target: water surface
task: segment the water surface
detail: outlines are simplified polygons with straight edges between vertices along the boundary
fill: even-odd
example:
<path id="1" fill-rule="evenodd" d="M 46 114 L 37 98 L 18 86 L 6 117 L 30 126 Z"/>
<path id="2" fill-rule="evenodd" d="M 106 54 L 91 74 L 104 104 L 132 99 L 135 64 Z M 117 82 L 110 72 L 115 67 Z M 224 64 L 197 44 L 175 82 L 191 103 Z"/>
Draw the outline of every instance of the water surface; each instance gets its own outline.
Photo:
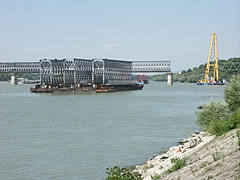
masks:
<path id="1" fill-rule="evenodd" d="M 58 180 L 63 180 L 67 179 L 76 180 L 100 180 L 106 178 L 105 171 L 107 167 L 111 167 L 115 165 L 137 165 L 143 163 L 154 154 L 158 154 L 164 150 L 177 143 L 183 136 L 200 129 L 195 123 L 196 119 L 195 111 L 197 106 L 209 101 L 210 97 L 217 98 L 223 98 L 223 86 L 198 86 L 194 84 L 184 84 L 176 83 L 172 86 L 167 86 L 166 83 L 151 82 L 141 91 L 131 91 L 103 94 L 33 94 L 29 92 L 30 85 L 22 85 L 12 86 L 8 83 L 0 83 L 0 179 L 16 180 L 43 180 L 47 179 Z"/>

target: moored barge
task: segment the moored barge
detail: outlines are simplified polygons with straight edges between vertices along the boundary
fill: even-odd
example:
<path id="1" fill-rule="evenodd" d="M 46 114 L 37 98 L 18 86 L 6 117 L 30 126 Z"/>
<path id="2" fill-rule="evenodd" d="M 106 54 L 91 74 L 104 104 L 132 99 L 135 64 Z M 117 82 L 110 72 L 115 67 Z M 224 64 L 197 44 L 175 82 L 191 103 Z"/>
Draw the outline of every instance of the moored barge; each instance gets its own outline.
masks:
<path id="1" fill-rule="evenodd" d="M 93 93 L 107 93 L 120 91 L 139 90 L 143 90 L 141 89 L 145 86 L 142 84 L 131 84 L 129 85 L 103 85 L 94 87 L 92 86 L 86 86 L 78 87 L 80 86 L 72 87 L 56 87 L 45 85 L 37 85 L 33 88 L 34 87 L 29 88 L 32 93 L 77 93 L 88 93 L 86 92 Z"/>

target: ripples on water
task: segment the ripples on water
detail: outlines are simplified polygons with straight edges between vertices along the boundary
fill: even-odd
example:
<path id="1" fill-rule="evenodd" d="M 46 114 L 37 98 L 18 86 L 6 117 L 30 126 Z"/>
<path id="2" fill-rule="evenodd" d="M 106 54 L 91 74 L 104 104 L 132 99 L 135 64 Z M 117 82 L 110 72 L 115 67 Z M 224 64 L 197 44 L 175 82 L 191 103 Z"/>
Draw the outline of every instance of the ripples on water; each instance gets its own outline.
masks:
<path id="1" fill-rule="evenodd" d="M 115 165 L 137 165 L 143 163 L 154 154 L 158 154 L 162 151 L 177 143 L 184 135 L 199 129 L 195 122 L 196 118 L 195 111 L 197 106 L 209 101 L 210 97 L 217 98 L 223 98 L 223 86 L 197 86 L 194 84 L 184 84 L 176 83 L 172 86 L 167 86 L 166 83 L 151 82 L 141 91 L 131 91 L 103 94 L 64 94 L 59 95 L 47 94 L 31 94 L 29 91 L 30 85 L 22 85 L 12 86 L 8 83 L 0 83 L 0 179 L 18 179 L 22 180 L 35 179 L 50 179 L 63 180 L 67 179 L 80 180 L 97 180 L 106 178 L 105 171 L 107 167 L 111 167 Z"/>

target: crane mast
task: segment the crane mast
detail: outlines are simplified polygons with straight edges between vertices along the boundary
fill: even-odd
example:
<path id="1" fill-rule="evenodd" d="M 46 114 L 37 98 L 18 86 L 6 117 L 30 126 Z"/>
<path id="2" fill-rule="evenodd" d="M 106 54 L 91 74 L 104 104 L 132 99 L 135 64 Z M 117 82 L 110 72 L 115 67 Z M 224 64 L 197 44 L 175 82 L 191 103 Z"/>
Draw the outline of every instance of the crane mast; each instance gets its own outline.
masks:
<path id="1" fill-rule="evenodd" d="M 212 81 L 214 82 L 218 82 L 218 73 L 219 67 L 218 56 L 218 52 L 217 48 L 218 50 L 217 41 L 217 36 L 215 32 L 212 36 L 212 38 L 210 48 L 208 59 L 207 66 L 206 66 L 204 79 L 201 79 L 201 83 L 212 83 Z M 210 75 L 210 67 L 214 67 L 213 77 L 211 80 Z M 215 56 L 215 61 L 212 62 L 211 60 L 212 50 L 213 52 L 213 59 Z"/>

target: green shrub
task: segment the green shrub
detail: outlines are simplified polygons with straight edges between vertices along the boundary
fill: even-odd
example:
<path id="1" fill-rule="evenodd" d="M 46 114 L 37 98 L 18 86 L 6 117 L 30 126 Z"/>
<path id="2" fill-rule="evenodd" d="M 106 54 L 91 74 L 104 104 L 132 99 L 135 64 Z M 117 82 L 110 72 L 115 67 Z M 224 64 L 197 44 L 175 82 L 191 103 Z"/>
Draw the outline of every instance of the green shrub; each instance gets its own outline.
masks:
<path id="1" fill-rule="evenodd" d="M 227 122 L 230 117 L 231 117 L 231 113 L 230 113 L 226 104 L 225 104 L 220 100 L 213 100 L 211 99 L 209 104 L 205 104 L 203 107 L 203 109 L 198 110 L 197 113 L 197 122 L 203 129 L 208 131 L 209 132 L 218 136 L 219 136 L 228 131 L 229 130 Z"/>
<path id="2" fill-rule="evenodd" d="M 225 133 L 229 131 L 230 130 L 228 126 L 228 120 L 215 120 L 217 121 L 212 121 L 208 127 L 206 128 L 208 132 L 209 132 L 217 136 L 220 136 Z"/>
<path id="3" fill-rule="evenodd" d="M 108 175 L 107 180 L 142 180 L 142 178 L 140 174 L 136 172 L 133 172 L 129 167 L 125 167 L 121 168 L 117 166 L 116 166 L 112 168 L 107 168 L 107 172 L 106 172 Z"/>
<path id="4" fill-rule="evenodd" d="M 240 108 L 240 75 L 238 75 L 230 79 L 229 87 L 225 88 L 224 94 L 225 100 L 228 105 L 230 110 L 233 111 L 235 111 Z"/>
<path id="5" fill-rule="evenodd" d="M 228 127 L 230 130 L 240 127 L 240 108 L 237 110 L 236 110 L 228 121 L 227 123 Z"/>
<path id="6" fill-rule="evenodd" d="M 175 163 L 175 165 L 171 168 L 168 170 L 167 169 L 167 173 L 171 173 L 177 170 L 182 168 L 187 165 L 186 160 L 187 162 L 187 158 L 179 159 L 181 158 L 172 158 L 171 161 L 171 163 Z"/>

